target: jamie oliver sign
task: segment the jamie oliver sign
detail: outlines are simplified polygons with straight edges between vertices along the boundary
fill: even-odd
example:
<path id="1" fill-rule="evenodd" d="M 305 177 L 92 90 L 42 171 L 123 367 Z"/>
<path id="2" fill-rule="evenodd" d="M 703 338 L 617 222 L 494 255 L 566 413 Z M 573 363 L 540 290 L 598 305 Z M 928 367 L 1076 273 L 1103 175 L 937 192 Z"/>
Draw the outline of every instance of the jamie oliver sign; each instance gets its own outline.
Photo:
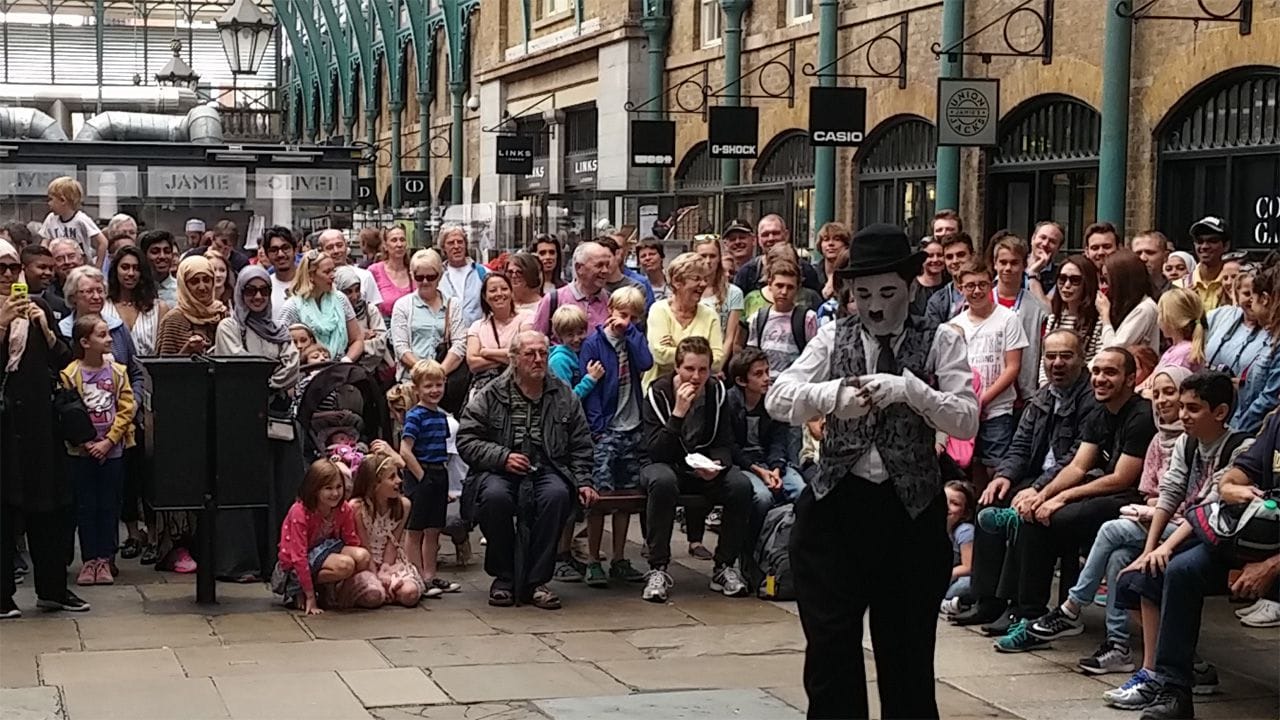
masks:
<path id="1" fill-rule="evenodd" d="M 855 147 L 860 145 L 864 138 L 866 114 L 866 92 L 865 88 L 843 87 L 823 87 L 815 86 L 810 88 L 809 123 L 809 137 L 811 146 L 840 147 Z"/>
<path id="2" fill-rule="evenodd" d="M 752 159 L 758 156 L 758 107 L 714 106 L 709 109 L 709 135 L 710 157 L 721 159 Z"/>
<path id="3" fill-rule="evenodd" d="M 276 169 L 267 168 L 255 170 L 256 198 L 261 199 L 270 199 L 276 197 L 277 192 L 287 191 L 294 200 L 348 200 L 352 198 L 351 172 L 343 170 L 328 170 Z"/>
<path id="4" fill-rule="evenodd" d="M 47 164 L 19 164 L 8 166 L 0 166 L 0 198 L 7 195 L 22 196 L 42 196 L 46 194 L 49 183 L 56 178 L 64 176 L 77 177 L 77 165 Z"/>
<path id="5" fill-rule="evenodd" d="M 148 194 L 155 197 L 178 198 L 225 198 L 246 199 L 246 172 L 244 168 L 222 168 L 191 166 L 150 166 L 147 171 L 147 186 Z"/>

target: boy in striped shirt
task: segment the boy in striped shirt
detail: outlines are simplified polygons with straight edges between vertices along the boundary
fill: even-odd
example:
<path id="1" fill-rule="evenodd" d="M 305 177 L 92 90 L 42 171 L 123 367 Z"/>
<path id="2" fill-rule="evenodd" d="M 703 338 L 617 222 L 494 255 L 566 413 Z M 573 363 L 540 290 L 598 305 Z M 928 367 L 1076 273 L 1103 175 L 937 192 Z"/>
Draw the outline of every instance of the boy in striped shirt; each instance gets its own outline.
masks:
<path id="1" fill-rule="evenodd" d="M 437 407 L 444 394 L 445 373 L 441 365 L 433 360 L 421 360 L 412 368 L 411 377 L 418 403 L 406 413 L 400 448 L 411 481 L 404 492 L 411 502 L 410 512 L 405 525 L 408 537 L 407 550 L 410 561 L 416 564 L 426 584 L 425 598 L 439 597 L 446 592 L 458 592 L 462 586 L 436 576 L 440 534 L 446 523 L 449 485 L 447 440 L 449 435 L 448 415 Z"/>

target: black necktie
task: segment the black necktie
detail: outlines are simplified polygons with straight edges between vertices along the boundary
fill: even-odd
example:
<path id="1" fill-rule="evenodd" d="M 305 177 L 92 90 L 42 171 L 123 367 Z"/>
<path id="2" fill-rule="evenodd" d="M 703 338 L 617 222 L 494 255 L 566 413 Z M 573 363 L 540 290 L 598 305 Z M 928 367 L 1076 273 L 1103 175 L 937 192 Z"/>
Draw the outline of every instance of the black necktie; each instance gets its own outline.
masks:
<path id="1" fill-rule="evenodd" d="M 895 375 L 899 374 L 900 370 L 898 362 L 894 354 L 893 345 L 894 335 L 880 335 L 875 337 L 879 344 L 880 348 L 877 360 L 876 369 L 877 373 L 885 373 Z"/>

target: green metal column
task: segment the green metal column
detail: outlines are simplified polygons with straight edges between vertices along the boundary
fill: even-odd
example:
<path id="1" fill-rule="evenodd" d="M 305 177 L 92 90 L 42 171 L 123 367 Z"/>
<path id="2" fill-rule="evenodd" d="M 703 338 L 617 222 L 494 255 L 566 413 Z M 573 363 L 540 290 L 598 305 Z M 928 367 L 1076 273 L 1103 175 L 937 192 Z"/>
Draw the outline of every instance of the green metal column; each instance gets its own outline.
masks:
<path id="1" fill-rule="evenodd" d="M 750 0 L 719 0 L 725 16 L 723 39 L 725 74 L 725 90 L 720 99 L 722 104 L 728 106 L 740 106 L 742 91 L 741 83 L 742 25 L 744 16 L 750 5 Z M 740 161 L 736 159 L 723 159 L 721 163 L 721 183 L 726 186 L 740 184 Z"/>
<path id="2" fill-rule="evenodd" d="M 441 10 L 444 16 L 443 23 L 448 44 L 449 68 L 449 84 L 452 114 L 451 125 L 451 204 L 463 204 L 463 175 L 465 171 L 464 163 L 466 151 L 463 129 L 465 95 L 467 88 L 466 68 L 469 51 L 470 14 L 475 11 L 477 4 L 470 0 L 441 0 Z"/>
<path id="3" fill-rule="evenodd" d="M 451 125 L 451 203 L 456 205 L 464 203 L 463 176 L 465 171 L 464 160 L 466 152 L 464 134 L 464 103 L 466 87 L 465 82 L 457 82 L 451 79 L 450 88 L 452 116 Z"/>
<path id="4" fill-rule="evenodd" d="M 1122 0 L 1114 0 L 1108 3 L 1105 26 L 1097 208 L 1097 220 L 1114 223 L 1123 238 L 1125 223 L 1130 90 L 1132 23 L 1129 18 L 1120 16 L 1117 10 Z"/>
<path id="5" fill-rule="evenodd" d="M 839 9 L 837 0 L 819 0 L 818 67 L 823 68 L 818 77 L 819 86 L 834 87 L 836 83 L 836 58 L 838 51 L 838 19 Z M 816 147 L 815 151 L 815 171 L 814 228 L 820 228 L 826 223 L 835 219 L 835 147 Z M 800 239 L 802 243 L 808 240 Z"/>
<path id="6" fill-rule="evenodd" d="M 952 78 L 961 77 L 963 73 L 963 56 L 959 55 L 964 34 L 965 9 L 963 0 L 943 0 L 942 48 L 954 50 L 956 54 L 953 62 L 945 52 L 939 57 L 940 65 L 939 76 L 943 78 Z M 939 146 L 937 150 L 936 169 L 936 199 L 935 206 L 939 209 L 958 209 L 959 201 L 960 148 L 953 146 Z"/>
<path id="7" fill-rule="evenodd" d="M 648 87 L 651 100 L 651 117 L 657 121 L 665 118 L 665 102 L 662 96 L 665 89 L 665 69 L 667 50 L 667 41 L 671 23 L 667 0 L 646 0 L 644 4 L 644 15 L 641 21 L 641 25 L 647 36 L 648 63 Z M 650 190 L 657 191 L 663 189 L 665 173 L 664 168 L 650 168 L 647 175 L 647 183 Z"/>

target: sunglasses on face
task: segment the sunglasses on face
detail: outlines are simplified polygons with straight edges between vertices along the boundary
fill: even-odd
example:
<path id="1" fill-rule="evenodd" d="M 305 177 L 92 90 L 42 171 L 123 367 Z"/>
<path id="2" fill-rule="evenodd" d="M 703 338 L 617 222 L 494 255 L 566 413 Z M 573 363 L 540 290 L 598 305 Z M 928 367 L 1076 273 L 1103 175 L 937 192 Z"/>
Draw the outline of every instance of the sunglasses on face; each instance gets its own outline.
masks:
<path id="1" fill-rule="evenodd" d="M 263 286 L 255 286 L 252 285 L 244 287 L 243 294 L 246 298 L 255 296 L 270 297 L 271 293 L 271 288 Z"/>
<path id="2" fill-rule="evenodd" d="M 1060 274 L 1057 279 L 1057 284 L 1063 286 L 1079 285 L 1083 283 L 1083 276 L 1077 275 L 1064 275 Z"/>
<path id="3" fill-rule="evenodd" d="M 427 274 L 423 275 L 419 274 L 415 274 L 414 277 L 415 281 L 419 283 L 430 282 L 435 282 L 440 278 L 439 274 Z"/>
<path id="4" fill-rule="evenodd" d="M 15 274 L 21 271 L 22 267 L 21 263 L 0 263 L 0 273 L 10 273 Z"/>

